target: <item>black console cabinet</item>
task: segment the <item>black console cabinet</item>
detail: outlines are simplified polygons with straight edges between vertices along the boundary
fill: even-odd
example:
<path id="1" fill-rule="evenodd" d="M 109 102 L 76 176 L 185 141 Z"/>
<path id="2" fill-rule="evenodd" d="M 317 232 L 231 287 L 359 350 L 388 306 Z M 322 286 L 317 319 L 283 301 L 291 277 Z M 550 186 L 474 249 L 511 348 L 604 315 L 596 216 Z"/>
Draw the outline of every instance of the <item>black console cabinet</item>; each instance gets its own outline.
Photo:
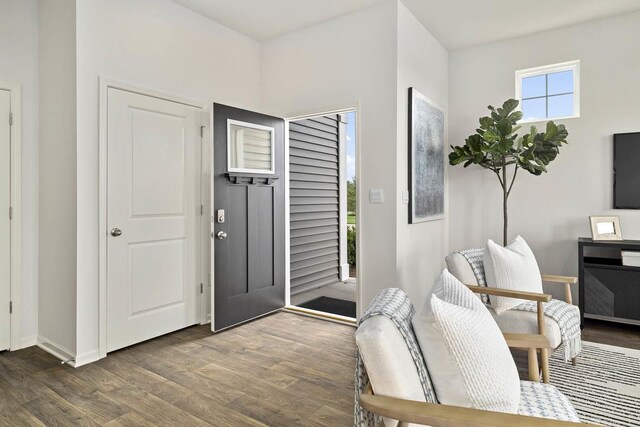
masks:
<path id="1" fill-rule="evenodd" d="M 608 241 L 594 241 L 589 238 L 580 238 L 578 243 L 579 257 L 579 305 L 583 318 L 591 318 L 616 322 L 640 325 L 640 267 L 622 266 L 622 251 L 640 251 L 640 241 L 636 240 Z"/>

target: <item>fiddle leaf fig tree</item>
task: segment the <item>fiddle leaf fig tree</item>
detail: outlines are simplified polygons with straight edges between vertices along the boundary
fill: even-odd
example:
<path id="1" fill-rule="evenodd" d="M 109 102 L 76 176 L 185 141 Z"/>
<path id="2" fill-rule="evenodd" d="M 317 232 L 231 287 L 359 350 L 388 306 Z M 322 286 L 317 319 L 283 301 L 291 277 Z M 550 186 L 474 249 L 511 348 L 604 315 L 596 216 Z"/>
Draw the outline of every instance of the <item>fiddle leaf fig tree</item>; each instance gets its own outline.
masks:
<path id="1" fill-rule="evenodd" d="M 531 126 L 530 131 L 520 136 L 516 132 L 522 127 L 516 124 L 522 117 L 522 112 L 517 110 L 519 102 L 514 99 L 508 99 L 499 109 L 489 105 L 490 116 L 478 119 L 480 126 L 475 133 L 467 138 L 463 146 L 451 146 L 452 151 L 449 155 L 449 161 L 451 165 L 463 164 L 465 168 L 473 164 L 478 165 L 495 173 L 502 189 L 503 195 L 503 244 L 507 246 L 508 228 L 508 198 L 512 190 L 519 168 L 535 175 L 540 175 L 547 171 L 547 167 L 557 156 L 562 145 L 567 143 L 568 132 L 562 124 L 557 125 L 552 121 L 547 122 L 545 132 L 538 132 L 535 126 Z"/>

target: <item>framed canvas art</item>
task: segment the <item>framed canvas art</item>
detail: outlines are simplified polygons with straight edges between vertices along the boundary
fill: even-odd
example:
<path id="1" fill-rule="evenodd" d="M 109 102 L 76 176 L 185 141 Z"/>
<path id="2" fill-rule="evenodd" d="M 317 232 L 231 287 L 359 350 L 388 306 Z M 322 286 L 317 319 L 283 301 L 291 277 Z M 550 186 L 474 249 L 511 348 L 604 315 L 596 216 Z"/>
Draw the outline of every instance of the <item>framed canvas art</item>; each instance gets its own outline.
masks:
<path id="1" fill-rule="evenodd" d="M 408 128 L 409 156 L 409 224 L 427 221 L 440 220 L 444 218 L 445 192 L 444 175 L 445 171 L 444 156 L 444 112 L 439 106 L 419 92 L 414 88 L 409 88 L 409 124 Z"/>

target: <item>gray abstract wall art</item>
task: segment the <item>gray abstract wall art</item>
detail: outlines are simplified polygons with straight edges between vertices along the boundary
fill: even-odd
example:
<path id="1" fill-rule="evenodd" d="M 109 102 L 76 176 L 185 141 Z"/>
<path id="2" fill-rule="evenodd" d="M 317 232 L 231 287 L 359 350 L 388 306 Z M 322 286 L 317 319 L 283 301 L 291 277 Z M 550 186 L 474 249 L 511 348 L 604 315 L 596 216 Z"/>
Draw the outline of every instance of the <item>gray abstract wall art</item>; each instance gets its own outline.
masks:
<path id="1" fill-rule="evenodd" d="M 409 203 L 409 223 L 439 220 L 444 219 L 444 171 L 444 113 L 442 109 L 415 89 L 409 87 L 409 190 L 410 194 Z"/>

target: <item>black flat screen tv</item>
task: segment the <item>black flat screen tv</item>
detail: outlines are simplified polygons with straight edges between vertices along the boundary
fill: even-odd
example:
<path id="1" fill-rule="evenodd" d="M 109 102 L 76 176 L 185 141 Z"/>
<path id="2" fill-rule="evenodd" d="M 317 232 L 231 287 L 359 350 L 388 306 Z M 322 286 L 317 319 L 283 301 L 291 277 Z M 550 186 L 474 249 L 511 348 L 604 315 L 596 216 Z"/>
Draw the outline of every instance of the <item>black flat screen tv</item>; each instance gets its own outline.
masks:
<path id="1" fill-rule="evenodd" d="M 614 134 L 614 209 L 640 209 L 640 132 L 632 133 Z"/>

